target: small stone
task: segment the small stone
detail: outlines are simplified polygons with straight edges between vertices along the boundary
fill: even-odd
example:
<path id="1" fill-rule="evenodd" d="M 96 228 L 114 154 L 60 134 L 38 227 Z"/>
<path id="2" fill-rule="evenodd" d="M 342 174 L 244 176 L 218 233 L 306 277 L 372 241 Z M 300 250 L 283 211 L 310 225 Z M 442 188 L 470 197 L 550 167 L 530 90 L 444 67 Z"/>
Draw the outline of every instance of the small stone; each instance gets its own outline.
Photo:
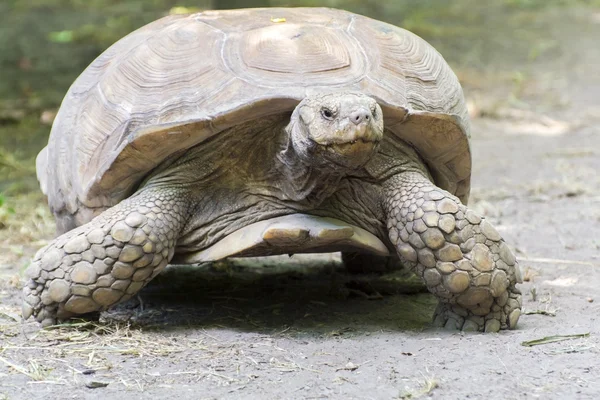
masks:
<path id="1" fill-rule="evenodd" d="M 495 319 L 486 320 L 484 332 L 487 333 L 492 333 L 499 332 L 501 325 L 499 321 Z"/>
<path id="2" fill-rule="evenodd" d="M 442 214 L 455 213 L 458 211 L 458 207 L 455 201 L 452 200 L 448 198 L 444 198 L 444 199 L 437 203 L 437 211 Z"/>
<path id="3" fill-rule="evenodd" d="M 481 231 L 487 238 L 493 241 L 497 241 L 501 240 L 501 236 L 491 224 L 485 220 L 483 220 L 480 225 Z"/>
<path id="4" fill-rule="evenodd" d="M 136 271 L 133 275 L 132 280 L 135 282 L 143 281 L 147 279 L 152 273 L 153 272 L 153 268 L 151 267 L 147 267 Z"/>
<path id="5" fill-rule="evenodd" d="M 491 276 L 491 281 L 490 288 L 494 297 L 498 297 L 502 293 L 506 292 L 509 283 L 507 276 L 505 272 L 501 270 L 495 270 Z"/>
<path id="6" fill-rule="evenodd" d="M 500 245 L 499 252 L 500 256 L 503 261 L 508 265 L 511 266 L 515 265 L 516 259 L 514 255 L 505 242 L 504 242 Z"/>
<path id="7" fill-rule="evenodd" d="M 73 295 L 86 296 L 86 297 L 90 295 L 91 291 L 89 287 L 84 285 L 80 285 L 76 284 L 78 285 L 72 285 L 71 288 L 71 292 Z"/>
<path id="8" fill-rule="evenodd" d="M 518 309 L 514 309 L 509 315 L 508 321 L 509 323 L 509 327 L 510 329 L 514 329 L 516 326 L 521 314 L 521 311 Z"/>
<path id="9" fill-rule="evenodd" d="M 137 212 L 132 212 L 126 217 L 125 222 L 127 225 L 133 228 L 137 228 L 138 227 L 146 222 L 146 217 L 141 214 Z"/>
<path id="10" fill-rule="evenodd" d="M 444 285 L 450 292 L 455 293 L 460 293 L 466 290 L 469 286 L 470 281 L 468 273 L 463 271 L 455 271 L 449 275 L 444 275 Z"/>
<path id="11" fill-rule="evenodd" d="M 116 280 L 111 286 L 112 289 L 122 291 L 120 292 L 124 292 L 127 288 L 129 286 L 130 282 L 129 280 Z"/>
<path id="12" fill-rule="evenodd" d="M 493 260 L 491 254 L 486 246 L 482 244 L 476 244 L 472 251 L 472 265 L 478 270 L 482 272 L 487 272 L 492 270 L 493 266 Z"/>
<path id="13" fill-rule="evenodd" d="M 123 221 L 118 221 L 112 228 L 110 232 L 113 239 L 118 241 L 125 242 L 129 241 L 132 237 L 134 233 L 134 229 L 129 226 Z"/>
<path id="14" fill-rule="evenodd" d="M 432 268 L 436 266 L 436 259 L 432 251 L 427 248 L 424 248 L 418 251 L 418 260 L 420 264 L 428 268 Z"/>
<path id="15" fill-rule="evenodd" d="M 70 294 L 70 285 L 66 281 L 59 279 L 54 279 L 50 284 L 48 288 L 48 293 L 50 298 L 56 303 L 60 303 L 66 300 Z"/>
<path id="16" fill-rule="evenodd" d="M 97 228 L 90 231 L 87 235 L 87 240 L 92 244 L 102 244 L 106 236 L 104 232 L 101 228 Z"/>
<path id="17" fill-rule="evenodd" d="M 91 312 L 99 309 L 98 305 L 89 297 L 77 296 L 71 296 L 71 298 L 65 303 L 64 308 L 67 311 L 79 314 L 83 314 Z"/>
<path id="18" fill-rule="evenodd" d="M 477 332 L 479 331 L 479 327 L 476 322 L 470 320 L 466 320 L 463 325 L 462 330 L 462 331 L 467 332 Z"/>
<path id="19" fill-rule="evenodd" d="M 428 193 L 427 193 L 425 197 L 430 200 L 440 200 L 445 198 L 445 196 L 441 193 L 438 191 L 434 190 Z"/>
<path id="20" fill-rule="evenodd" d="M 478 216 L 474 211 L 470 210 L 469 209 L 465 215 L 465 217 L 471 224 L 476 225 L 480 223 L 481 221 L 481 217 Z"/>
<path id="21" fill-rule="evenodd" d="M 64 246 L 63 249 L 65 252 L 70 254 L 75 253 L 82 253 L 90 247 L 90 243 L 88 242 L 86 237 L 82 235 L 75 237 L 67 242 Z"/>
<path id="22" fill-rule="evenodd" d="M 421 219 L 417 219 L 419 220 L 415 220 L 413 224 L 413 231 L 417 233 L 421 233 L 425 232 L 428 228 L 425 224 Z"/>
<path id="23" fill-rule="evenodd" d="M 86 284 L 90 284 L 95 282 L 97 278 L 96 272 L 94 268 L 90 263 L 85 261 L 81 261 L 75 265 L 70 275 L 71 281 L 75 283 Z"/>
<path id="24" fill-rule="evenodd" d="M 487 273 L 481 273 L 481 274 L 477 276 L 474 278 L 474 282 L 475 286 L 489 286 L 491 281 L 491 274 Z"/>
<path id="25" fill-rule="evenodd" d="M 447 262 L 437 262 L 436 267 L 441 273 L 445 274 L 449 274 L 455 271 L 456 269 L 455 265 L 453 263 Z"/>
<path id="26" fill-rule="evenodd" d="M 409 237 L 409 243 L 415 248 L 420 249 L 425 247 L 425 245 L 418 234 L 413 232 Z"/>
<path id="27" fill-rule="evenodd" d="M 119 261 L 124 262 L 131 262 L 141 257 L 144 253 L 141 247 L 140 246 L 130 245 L 129 244 L 124 247 L 119 256 Z"/>
<path id="28" fill-rule="evenodd" d="M 430 228 L 421 234 L 421 238 L 426 245 L 428 247 L 433 250 L 437 250 L 444 246 L 445 242 L 445 239 L 442 233 L 436 228 Z"/>
<path id="29" fill-rule="evenodd" d="M 131 265 L 118 261 L 113 266 L 113 268 L 111 272 L 111 275 L 118 279 L 125 279 L 131 277 L 134 271 L 133 267 Z"/>
<path id="30" fill-rule="evenodd" d="M 96 285 L 99 287 L 109 287 L 115 282 L 115 278 L 112 275 L 108 274 L 106 275 L 100 276 L 97 280 Z"/>
<path id="31" fill-rule="evenodd" d="M 449 215 L 442 215 L 439 221 L 438 225 L 441 230 L 449 234 L 453 232 L 455 228 L 455 219 L 453 216 Z"/>
<path id="32" fill-rule="evenodd" d="M 414 248 L 408 244 L 404 243 L 398 246 L 398 254 L 405 259 L 409 261 L 416 262 L 417 260 L 417 254 Z"/>
<path id="33" fill-rule="evenodd" d="M 427 268 L 424 272 L 423 278 L 425 282 L 428 287 L 432 287 L 436 286 L 440 283 L 442 278 L 440 273 L 434 268 Z"/>
<path id="34" fill-rule="evenodd" d="M 54 248 L 49 250 L 44 253 L 40 260 L 42 269 L 48 271 L 52 271 L 58 267 L 61 263 L 64 253 L 61 249 Z"/>
<path id="35" fill-rule="evenodd" d="M 479 304 L 485 303 L 492 299 L 491 295 L 487 289 L 483 288 L 475 287 L 471 287 L 457 298 L 457 303 L 462 306 L 470 309 Z"/>
<path id="36" fill-rule="evenodd" d="M 98 288 L 93 292 L 92 297 L 94 301 L 102 306 L 109 306 L 114 304 L 118 302 L 121 297 L 123 296 L 123 292 L 116 290 L 105 288 Z"/>
<path id="37" fill-rule="evenodd" d="M 463 257 L 462 250 L 461 252 L 460 247 L 454 244 L 447 243 L 447 244 L 436 252 L 438 258 L 442 261 L 448 261 L 448 262 L 461 260 Z"/>

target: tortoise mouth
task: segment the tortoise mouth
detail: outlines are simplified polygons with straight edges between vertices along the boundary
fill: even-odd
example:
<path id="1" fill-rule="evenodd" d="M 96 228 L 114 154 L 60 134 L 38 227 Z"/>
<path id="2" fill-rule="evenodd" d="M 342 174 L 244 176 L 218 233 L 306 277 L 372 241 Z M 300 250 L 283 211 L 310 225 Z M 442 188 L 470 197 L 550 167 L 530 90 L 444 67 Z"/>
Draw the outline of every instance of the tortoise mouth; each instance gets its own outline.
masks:
<path id="1" fill-rule="evenodd" d="M 370 160 L 377 149 L 379 144 L 379 140 L 366 140 L 362 138 L 345 142 L 323 144 L 313 141 L 318 154 L 325 159 L 340 167 L 355 169 L 362 167 Z"/>
<path id="2" fill-rule="evenodd" d="M 358 139 L 347 142 L 339 143 L 333 143 L 325 145 L 320 145 L 328 152 L 350 157 L 367 153 L 370 154 L 374 151 L 375 147 L 378 145 L 379 141 L 366 140 L 362 139 Z"/>

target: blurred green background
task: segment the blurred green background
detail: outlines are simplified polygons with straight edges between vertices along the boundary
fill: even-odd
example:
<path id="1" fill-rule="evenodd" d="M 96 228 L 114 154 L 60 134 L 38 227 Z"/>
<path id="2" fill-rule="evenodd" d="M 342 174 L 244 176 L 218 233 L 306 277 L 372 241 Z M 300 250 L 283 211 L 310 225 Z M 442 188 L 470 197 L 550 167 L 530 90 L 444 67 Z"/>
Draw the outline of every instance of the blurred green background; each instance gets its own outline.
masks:
<path id="1" fill-rule="evenodd" d="M 594 40 L 586 34 L 586 25 L 577 23 L 578 19 L 600 9 L 600 0 L 395 0 L 386 2 L 379 0 L 74 0 L 0 0 L 0 230 L 10 226 L 20 232 L 34 230 L 25 240 L 43 235 L 52 224 L 35 179 L 34 160 L 37 153 L 46 143 L 53 118 L 68 87 L 87 65 L 105 49 L 124 35 L 147 23 L 171 13 L 183 13 L 201 10 L 267 6 L 322 6 L 342 8 L 398 25 L 414 32 L 433 44 L 453 67 L 462 82 L 471 105 L 477 115 L 491 115 L 499 105 L 508 104 L 522 108 L 535 107 L 549 110 L 565 106 L 563 77 L 583 80 L 573 62 L 578 56 L 566 43 L 588 37 L 589 44 L 579 46 L 594 46 Z M 528 83 L 538 76 L 550 61 L 552 65 L 550 83 L 543 88 L 545 95 L 533 105 L 528 102 Z M 35 222 L 34 227 L 24 228 L 24 218 Z"/>

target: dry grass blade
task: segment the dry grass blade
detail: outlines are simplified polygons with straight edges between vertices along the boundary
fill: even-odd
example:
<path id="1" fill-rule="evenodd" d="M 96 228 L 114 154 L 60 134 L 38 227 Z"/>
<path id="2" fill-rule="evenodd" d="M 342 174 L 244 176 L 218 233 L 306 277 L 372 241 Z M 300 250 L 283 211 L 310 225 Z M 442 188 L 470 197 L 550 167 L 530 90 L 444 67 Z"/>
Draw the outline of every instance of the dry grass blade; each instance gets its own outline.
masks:
<path id="1" fill-rule="evenodd" d="M 34 360 L 29 360 L 29 368 L 24 367 L 16 364 L 0 356 L 0 361 L 1 361 L 18 372 L 27 376 L 35 381 L 43 381 L 48 375 L 50 373 Z"/>
<path id="2" fill-rule="evenodd" d="M 556 316 L 556 313 L 551 311 L 541 310 L 533 310 L 531 311 L 525 311 L 524 314 L 527 315 L 533 315 L 537 314 L 546 316 L 550 316 L 552 317 Z"/>
<path id="3" fill-rule="evenodd" d="M 587 333 L 567 335 L 558 335 L 548 336 L 543 338 L 531 340 L 529 341 L 525 341 L 521 343 L 522 346 L 529 347 L 557 342 L 581 338 L 589 337 L 591 333 Z"/>
<path id="4" fill-rule="evenodd" d="M 85 321 L 52 326 L 40 331 L 38 335 L 43 336 L 45 342 L 59 343 L 52 346 L 68 353 L 88 353 L 93 352 L 97 354 L 106 353 L 116 353 L 124 355 L 145 356 L 163 356 L 189 349 L 189 347 L 179 344 L 176 340 L 157 334 L 148 337 L 148 332 L 133 328 L 128 324 L 103 324 L 89 321 Z M 205 346 L 196 343 L 195 350 L 205 350 Z"/>

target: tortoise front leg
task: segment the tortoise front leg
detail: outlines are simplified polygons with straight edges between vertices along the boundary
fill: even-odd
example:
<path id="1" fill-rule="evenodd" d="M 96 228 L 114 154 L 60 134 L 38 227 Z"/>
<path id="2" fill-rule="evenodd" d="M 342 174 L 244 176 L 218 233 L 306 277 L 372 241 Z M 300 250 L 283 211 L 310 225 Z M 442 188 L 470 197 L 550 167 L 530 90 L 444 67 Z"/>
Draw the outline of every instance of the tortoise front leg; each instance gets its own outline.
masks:
<path id="1" fill-rule="evenodd" d="M 44 327 L 76 315 L 106 309 L 112 305 L 130 298 L 162 270 L 173 256 L 176 240 L 190 213 L 190 203 L 187 194 L 174 189 L 147 189 L 107 210 L 88 223 L 60 236 L 36 254 L 33 262 L 26 272 L 30 279 L 24 289 L 23 316 L 27 320 L 32 314 Z"/>
<path id="2" fill-rule="evenodd" d="M 521 312 L 521 295 L 515 284 L 521 281 L 520 272 L 514 256 L 495 229 L 485 220 L 462 204 L 458 198 L 432 184 L 427 178 L 416 172 L 405 172 L 391 178 L 384 183 L 384 199 L 389 237 L 396 248 L 402 262 L 422 278 L 430 291 L 437 296 L 440 302 L 434 314 L 434 325 L 464 330 L 493 331 L 515 327 Z"/>

